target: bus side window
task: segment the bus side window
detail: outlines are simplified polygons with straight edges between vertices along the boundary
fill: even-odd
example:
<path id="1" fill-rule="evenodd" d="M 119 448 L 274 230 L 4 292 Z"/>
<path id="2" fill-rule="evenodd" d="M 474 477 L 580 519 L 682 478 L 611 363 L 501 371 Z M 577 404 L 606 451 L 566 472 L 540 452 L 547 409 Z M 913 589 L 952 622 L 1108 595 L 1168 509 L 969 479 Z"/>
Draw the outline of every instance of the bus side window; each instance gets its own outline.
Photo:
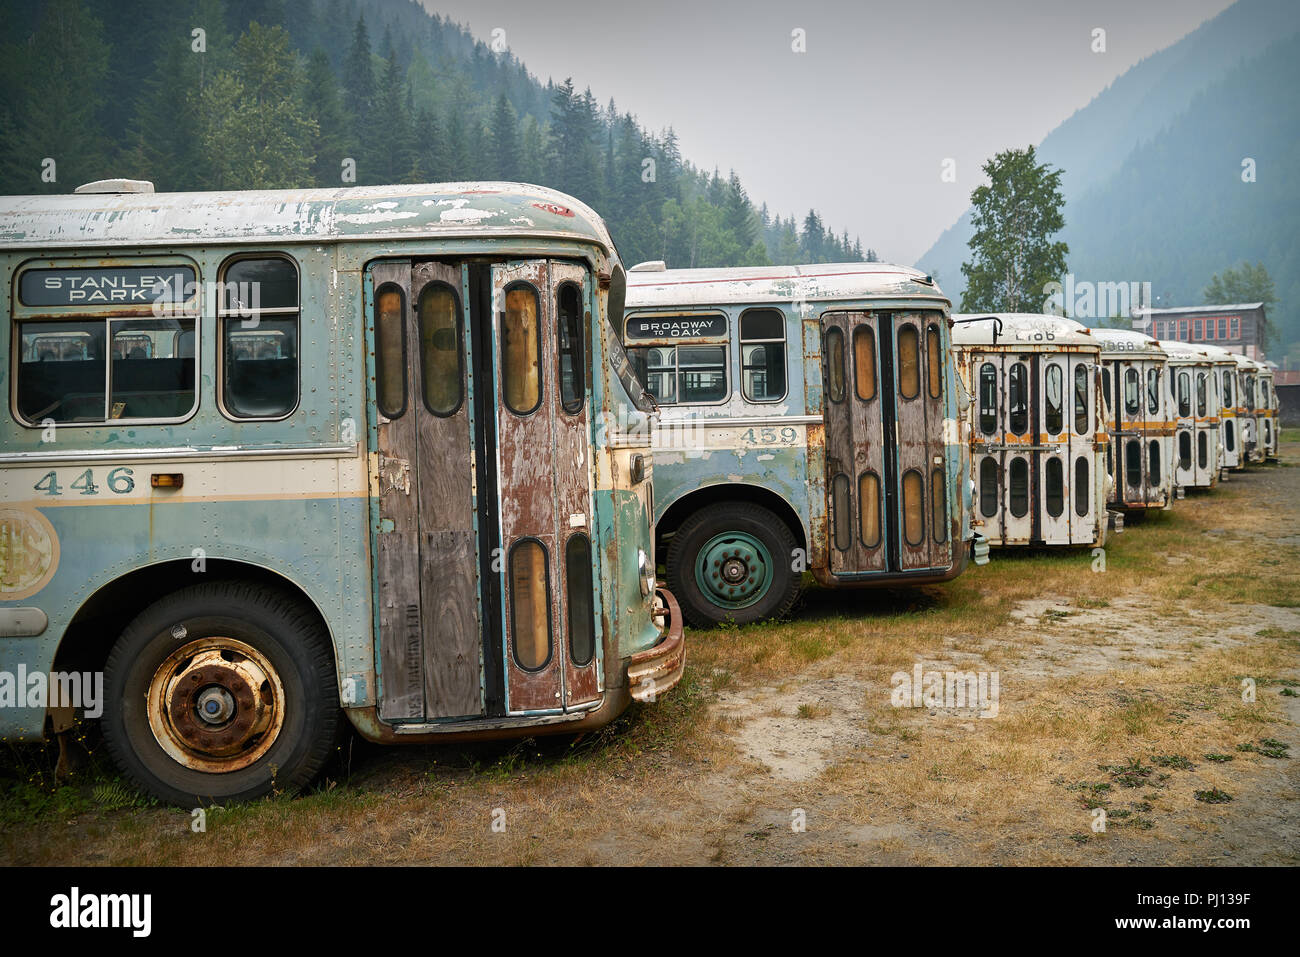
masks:
<path id="1" fill-rule="evenodd" d="M 1160 399 L 1160 372 L 1156 369 L 1149 369 L 1147 373 L 1148 412 L 1153 415 L 1158 412 Z"/>
<path id="2" fill-rule="evenodd" d="M 586 392 L 586 381 L 583 348 L 585 334 L 580 290 L 577 284 L 570 281 L 562 284 L 557 295 L 557 316 L 559 352 L 559 378 L 561 405 L 567 414 L 576 414 L 582 410 Z"/>
<path id="3" fill-rule="evenodd" d="M 221 346 L 221 406 L 229 418 L 273 419 L 287 417 L 298 404 L 299 388 L 298 341 L 299 319 L 299 282 L 296 264 L 283 256 L 252 258 L 236 258 L 223 265 L 219 331 Z"/>
<path id="4" fill-rule="evenodd" d="M 1081 363 L 1075 366 L 1074 385 L 1074 431 L 1080 435 L 1086 434 L 1090 428 L 1088 410 L 1088 367 Z"/>
<path id="5" fill-rule="evenodd" d="M 1182 417 L 1187 417 L 1191 415 L 1190 376 L 1188 372 L 1183 371 L 1178 374 L 1178 414 Z"/>
<path id="6" fill-rule="evenodd" d="M 1138 371 L 1131 367 L 1126 370 L 1124 379 L 1125 397 L 1124 401 L 1126 414 L 1135 415 L 1139 413 L 1141 408 L 1140 389 L 1140 380 Z"/>
<path id="7" fill-rule="evenodd" d="M 712 403 L 724 400 L 729 392 L 726 368 L 726 347 L 717 345 L 640 347 L 629 350 L 630 359 L 649 390 L 659 404 Z"/>
<path id="8" fill-rule="evenodd" d="M 981 432 L 988 435 L 993 435 L 997 427 L 997 391 L 996 370 L 993 364 L 985 362 L 981 367 L 979 375 L 979 420 Z"/>
<path id="9" fill-rule="evenodd" d="M 1017 362 L 1010 367 L 1008 378 L 1008 420 L 1009 430 L 1016 435 L 1024 435 L 1028 429 L 1028 393 L 1027 370 L 1023 363 Z"/>
<path id="10" fill-rule="evenodd" d="M 1207 384 L 1207 378 L 1205 372 L 1198 372 L 1197 377 L 1196 399 L 1197 405 L 1197 415 L 1204 418 L 1207 414 L 1208 395 Z"/>
<path id="11" fill-rule="evenodd" d="M 777 401 L 786 395 L 786 350 L 785 321 L 782 313 L 774 309 L 751 309 L 741 315 L 740 324 L 742 394 L 746 400 L 757 402 Z"/>
<path id="12" fill-rule="evenodd" d="M 1058 435 L 1064 427 L 1064 388 L 1062 367 L 1060 363 L 1052 362 L 1047 365 L 1045 375 L 1045 395 L 1046 403 L 1045 422 L 1048 433 L 1052 435 Z"/>

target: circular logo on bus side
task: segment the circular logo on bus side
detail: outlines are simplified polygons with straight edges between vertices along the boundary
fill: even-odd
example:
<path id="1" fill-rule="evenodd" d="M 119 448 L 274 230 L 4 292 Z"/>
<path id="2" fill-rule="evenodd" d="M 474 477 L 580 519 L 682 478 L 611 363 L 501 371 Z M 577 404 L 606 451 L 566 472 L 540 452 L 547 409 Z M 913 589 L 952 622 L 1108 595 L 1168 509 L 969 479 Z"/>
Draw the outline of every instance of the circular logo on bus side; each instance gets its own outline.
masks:
<path id="1" fill-rule="evenodd" d="M 41 590 L 49 581 L 57 569 L 59 558 L 59 547 L 57 535 L 51 524 L 39 511 L 0 506 L 0 602 L 25 598 Z"/>

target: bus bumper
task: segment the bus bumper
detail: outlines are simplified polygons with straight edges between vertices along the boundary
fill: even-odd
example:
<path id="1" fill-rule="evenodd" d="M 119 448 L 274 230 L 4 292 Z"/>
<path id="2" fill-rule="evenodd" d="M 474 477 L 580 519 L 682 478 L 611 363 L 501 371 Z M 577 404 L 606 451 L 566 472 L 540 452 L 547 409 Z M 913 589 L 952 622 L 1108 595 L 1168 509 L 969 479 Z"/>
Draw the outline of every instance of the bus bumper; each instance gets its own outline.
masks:
<path id="1" fill-rule="evenodd" d="M 988 564 L 990 548 L 988 539 L 976 532 L 971 542 L 971 559 L 975 565 L 983 565 Z"/>
<path id="2" fill-rule="evenodd" d="M 673 688 L 681 679 L 685 663 L 685 648 L 682 616 L 676 599 L 665 589 L 660 588 L 655 592 L 663 605 L 662 615 L 666 625 L 664 637 L 653 647 L 631 655 L 627 666 L 628 686 L 631 697 L 639 702 L 653 702 L 658 695 Z"/>

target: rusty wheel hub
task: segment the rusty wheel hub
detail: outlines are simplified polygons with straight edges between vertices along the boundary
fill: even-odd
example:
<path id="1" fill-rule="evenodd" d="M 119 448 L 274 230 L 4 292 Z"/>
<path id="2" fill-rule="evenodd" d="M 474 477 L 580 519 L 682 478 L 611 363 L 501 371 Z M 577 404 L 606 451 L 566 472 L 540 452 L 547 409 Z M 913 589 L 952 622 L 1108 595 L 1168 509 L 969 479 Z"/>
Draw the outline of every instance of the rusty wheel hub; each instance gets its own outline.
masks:
<path id="1" fill-rule="evenodd" d="M 277 737 L 284 719 L 284 692 L 277 672 L 260 652 L 243 642 L 225 637 L 208 637 L 189 642 L 170 655 L 155 672 L 148 691 L 149 722 L 155 738 L 165 751 L 185 766 L 210 772 L 228 772 L 246 767 L 265 754 Z"/>

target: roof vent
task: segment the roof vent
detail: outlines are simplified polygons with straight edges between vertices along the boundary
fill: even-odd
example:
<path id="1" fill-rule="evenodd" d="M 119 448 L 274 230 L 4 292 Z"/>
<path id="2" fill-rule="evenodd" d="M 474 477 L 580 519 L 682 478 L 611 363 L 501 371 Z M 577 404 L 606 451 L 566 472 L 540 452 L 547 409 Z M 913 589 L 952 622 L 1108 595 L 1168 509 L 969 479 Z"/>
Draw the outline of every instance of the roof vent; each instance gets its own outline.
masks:
<path id="1" fill-rule="evenodd" d="M 151 194 L 155 192 L 154 185 L 151 181 L 117 178 L 100 180 L 85 184 L 75 188 L 74 193 L 79 194 L 111 194 L 136 193 Z"/>
<path id="2" fill-rule="evenodd" d="M 629 272 L 659 272 L 666 271 L 666 262 L 661 260 L 641 262 L 629 268 Z"/>

